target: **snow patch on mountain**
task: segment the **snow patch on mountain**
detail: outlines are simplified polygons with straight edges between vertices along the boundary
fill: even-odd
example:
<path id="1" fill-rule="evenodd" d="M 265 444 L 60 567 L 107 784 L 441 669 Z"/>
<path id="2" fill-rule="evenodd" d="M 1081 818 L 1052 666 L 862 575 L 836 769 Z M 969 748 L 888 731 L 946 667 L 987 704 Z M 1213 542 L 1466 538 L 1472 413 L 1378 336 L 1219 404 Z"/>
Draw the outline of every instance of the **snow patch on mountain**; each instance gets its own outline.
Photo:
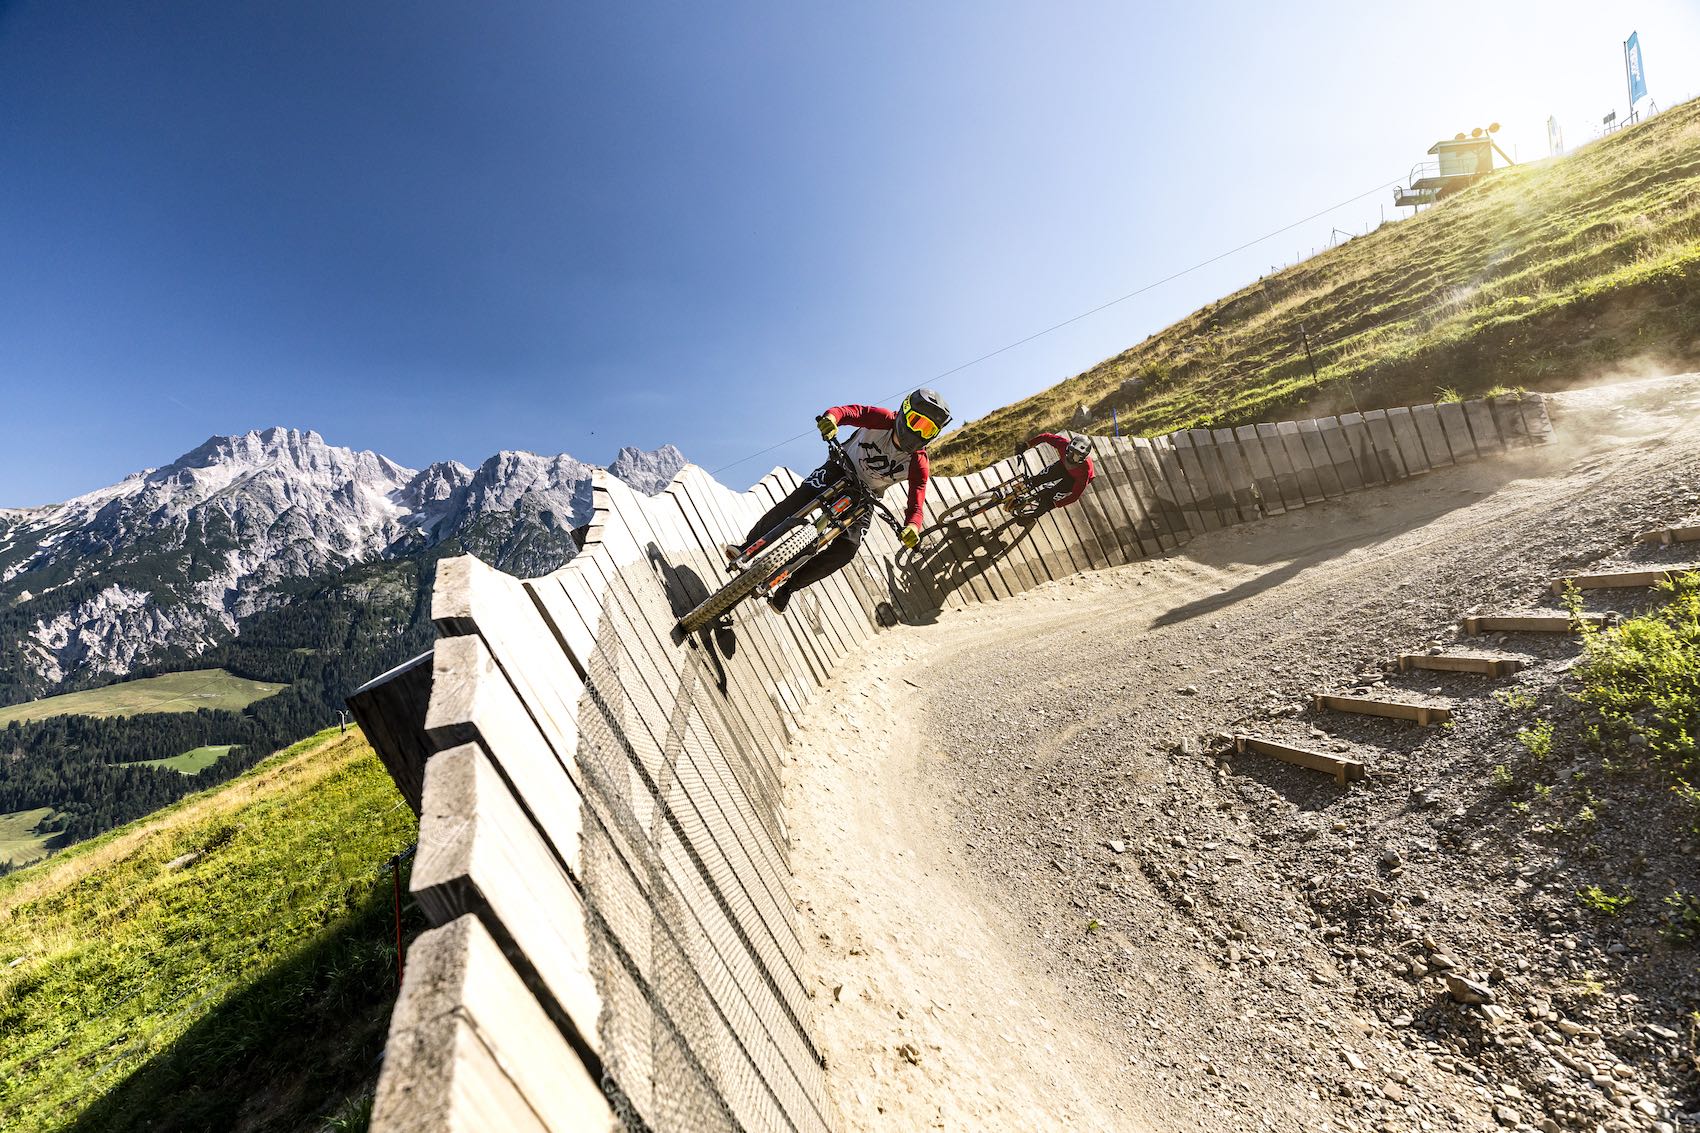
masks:
<path id="1" fill-rule="evenodd" d="M 195 653 L 237 631 L 240 618 L 288 600 L 283 583 L 322 575 L 376 558 L 412 556 L 457 536 L 474 552 L 526 574 L 554 569 L 575 551 L 567 533 L 590 518 L 593 466 L 569 456 L 500 451 L 474 469 L 450 460 L 415 471 L 379 454 L 329 445 L 317 431 L 271 428 L 230 436 L 215 436 L 170 463 L 130 475 L 120 482 L 48 507 L 0 509 L 0 608 L 26 606 L 37 612 L 26 651 L 40 680 L 50 686 L 75 676 L 118 675 L 174 646 Z M 676 447 L 666 445 L 652 452 L 622 448 L 610 470 L 644 493 L 660 492 L 686 462 Z"/>

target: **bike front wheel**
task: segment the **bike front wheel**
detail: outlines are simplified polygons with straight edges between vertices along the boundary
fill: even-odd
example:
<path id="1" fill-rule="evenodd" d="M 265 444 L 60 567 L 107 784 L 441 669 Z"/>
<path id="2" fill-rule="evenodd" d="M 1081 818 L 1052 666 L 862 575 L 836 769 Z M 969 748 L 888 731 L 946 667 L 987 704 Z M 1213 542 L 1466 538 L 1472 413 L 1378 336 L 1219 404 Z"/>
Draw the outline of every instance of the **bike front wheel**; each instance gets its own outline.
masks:
<path id="1" fill-rule="evenodd" d="M 811 544 L 817 535 L 811 524 L 802 524 L 793 528 L 757 554 L 747 567 L 688 613 L 678 619 L 678 627 L 685 633 L 693 633 L 729 612 Z"/>

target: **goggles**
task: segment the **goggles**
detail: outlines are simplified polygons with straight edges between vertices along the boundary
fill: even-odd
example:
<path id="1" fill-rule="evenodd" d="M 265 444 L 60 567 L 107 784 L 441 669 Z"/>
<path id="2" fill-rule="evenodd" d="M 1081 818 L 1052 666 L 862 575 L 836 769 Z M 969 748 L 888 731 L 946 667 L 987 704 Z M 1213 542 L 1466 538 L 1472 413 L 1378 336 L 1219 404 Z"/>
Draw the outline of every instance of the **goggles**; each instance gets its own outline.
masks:
<path id="1" fill-rule="evenodd" d="M 930 441 L 938 435 L 940 430 L 939 425 L 932 419 L 919 411 L 909 408 L 906 403 L 902 411 L 902 418 L 907 427 L 916 434 L 924 441 Z"/>

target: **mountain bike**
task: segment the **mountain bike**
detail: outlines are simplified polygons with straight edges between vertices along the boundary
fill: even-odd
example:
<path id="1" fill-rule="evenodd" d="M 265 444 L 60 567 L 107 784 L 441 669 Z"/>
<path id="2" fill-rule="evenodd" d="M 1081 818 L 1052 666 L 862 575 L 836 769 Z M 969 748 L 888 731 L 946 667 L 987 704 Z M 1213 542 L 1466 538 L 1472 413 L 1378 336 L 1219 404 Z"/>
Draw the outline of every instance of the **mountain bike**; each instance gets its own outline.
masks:
<path id="1" fill-rule="evenodd" d="M 854 471 L 852 459 L 835 438 L 826 441 L 833 458 L 825 488 L 728 562 L 727 569 L 734 577 L 676 622 L 682 633 L 693 633 L 729 614 L 744 598 L 769 596 L 790 577 L 795 570 L 873 512 L 878 514 L 897 532 L 903 525 L 862 483 Z"/>

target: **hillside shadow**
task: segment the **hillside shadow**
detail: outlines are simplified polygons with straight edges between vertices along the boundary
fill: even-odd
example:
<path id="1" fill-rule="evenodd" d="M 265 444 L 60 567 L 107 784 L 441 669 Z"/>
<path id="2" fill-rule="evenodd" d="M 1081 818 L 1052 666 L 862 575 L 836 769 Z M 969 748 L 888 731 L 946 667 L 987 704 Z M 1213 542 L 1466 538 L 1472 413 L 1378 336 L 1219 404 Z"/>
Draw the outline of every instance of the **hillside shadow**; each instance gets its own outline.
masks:
<path id="1" fill-rule="evenodd" d="M 268 1133 L 316 1128 L 375 1083 L 396 988 L 396 958 L 391 887 L 386 876 L 350 915 L 326 927 L 310 943 L 230 995 L 64 1126 L 71 1133 L 122 1133 L 146 1130 L 210 1130 Z M 403 929 L 408 940 L 425 927 L 416 909 L 405 909 Z M 182 1011 L 192 1011 L 199 1005 L 190 1000 Z"/>

